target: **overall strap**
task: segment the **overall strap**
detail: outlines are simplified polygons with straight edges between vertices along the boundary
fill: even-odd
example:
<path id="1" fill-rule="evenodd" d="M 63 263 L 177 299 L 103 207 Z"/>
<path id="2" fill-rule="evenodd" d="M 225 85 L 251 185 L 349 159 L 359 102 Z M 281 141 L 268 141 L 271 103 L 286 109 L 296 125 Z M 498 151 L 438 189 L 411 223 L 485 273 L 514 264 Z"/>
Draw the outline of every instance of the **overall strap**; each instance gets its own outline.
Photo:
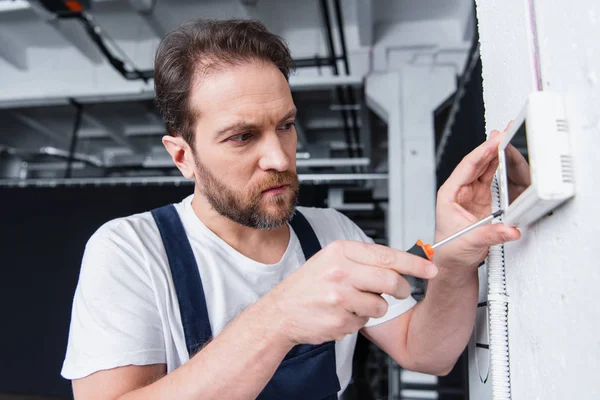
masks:
<path id="1" fill-rule="evenodd" d="M 199 271 L 194 254 L 177 211 L 174 206 L 170 204 L 151 211 L 159 230 L 166 252 L 177 295 L 187 348 L 190 358 L 211 338 L 212 334 L 204 292 Z"/>
<path id="2" fill-rule="evenodd" d="M 315 233 L 312 227 L 303 214 L 296 210 L 295 214 L 290 222 L 290 224 L 297 236 L 304 254 L 306 261 L 316 253 L 321 250 L 321 246 Z M 300 354 L 310 351 L 314 346 L 307 344 L 298 344 L 289 351 L 285 358 L 288 359 L 296 357 Z"/>
<path id="3" fill-rule="evenodd" d="M 178 299 L 188 353 L 191 358 L 212 336 L 205 296 L 197 263 L 187 236 L 176 209 L 172 204 L 151 211 L 159 230 L 166 252 Z M 284 398 L 291 400 L 317 399 L 330 400 L 337 399 L 337 393 L 340 389 L 340 384 L 336 373 L 335 342 L 329 342 L 316 346 L 304 344 L 296 345 L 288 354 L 270 381 L 258 397 L 261 400 L 278 400 Z M 321 249 L 318 239 L 309 223 L 301 213 L 297 211 L 290 223 L 300 242 L 304 255 L 307 260 Z"/>
<path id="4" fill-rule="evenodd" d="M 313 229 L 307 219 L 297 210 L 289 223 L 296 234 L 300 242 L 306 261 L 316 253 L 321 250 L 321 246 L 317 237 Z"/>
<path id="5" fill-rule="evenodd" d="M 335 342 L 331 341 L 319 345 L 299 344 L 295 346 L 290 350 L 269 382 L 257 398 L 257 400 L 278 400 L 282 399 L 293 400 L 337 400 L 337 394 L 341 388 L 337 374 L 335 348 Z M 321 246 L 315 233 L 307 219 L 297 210 L 290 223 L 300 242 L 306 261 L 320 250 Z"/>

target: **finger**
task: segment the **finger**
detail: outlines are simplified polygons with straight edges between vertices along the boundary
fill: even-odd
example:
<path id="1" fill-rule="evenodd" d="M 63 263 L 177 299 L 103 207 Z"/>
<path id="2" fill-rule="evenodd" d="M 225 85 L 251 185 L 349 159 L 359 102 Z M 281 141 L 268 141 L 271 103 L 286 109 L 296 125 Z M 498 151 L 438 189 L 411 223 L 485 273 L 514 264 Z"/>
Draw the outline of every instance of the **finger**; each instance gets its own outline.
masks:
<path id="1" fill-rule="evenodd" d="M 490 163 L 484 173 L 478 178 L 485 184 L 491 184 L 494 176 L 498 168 L 499 163 L 497 157 L 490 162 Z M 497 130 L 492 130 L 489 137 L 501 140 L 504 134 L 510 127 L 513 121 L 510 121 L 504 131 L 505 132 L 501 132 Z"/>
<path id="2" fill-rule="evenodd" d="M 354 316 L 351 320 L 349 324 L 349 330 L 348 334 L 351 334 L 356 332 L 363 328 L 368 322 L 371 317 L 365 316 L 359 316 L 355 314 L 351 314 Z M 339 340 L 338 341 L 343 339 L 343 337 L 342 337 L 335 340 Z M 381 296 L 376 296 L 379 297 Z"/>
<path id="3" fill-rule="evenodd" d="M 388 247 L 382 245 L 351 241 L 343 242 L 341 250 L 346 258 L 359 264 L 370 265 L 393 270 L 400 274 L 404 274 L 424 279 L 429 279 L 434 277 L 437 273 L 437 267 L 427 260 L 411 254 Z"/>
<path id="4" fill-rule="evenodd" d="M 463 159 L 455 169 L 444 185 L 445 185 L 452 194 L 462 186 L 468 185 L 480 177 L 488 168 L 490 163 L 498 158 L 498 146 L 503 135 L 496 135 L 479 146 L 465 157 Z"/>
<path id="5" fill-rule="evenodd" d="M 519 150 L 511 144 L 510 144 L 506 147 L 505 152 L 507 156 L 507 162 L 510 162 L 511 164 L 518 165 L 529 165 L 527 161 L 524 156 L 523 156 Z"/>
<path id="6" fill-rule="evenodd" d="M 328 322 L 330 325 L 330 331 L 334 340 L 339 341 L 343 339 L 346 335 L 355 333 L 356 332 L 366 325 L 370 317 L 366 316 L 360 316 L 351 310 L 344 308 L 345 313 L 340 313 L 339 307 L 336 311 L 337 317 L 330 318 Z M 387 307 L 386 303 L 385 307 Z"/>
<path id="7" fill-rule="evenodd" d="M 513 227 L 508 227 L 501 223 L 494 224 L 489 224 L 475 230 L 471 236 L 471 242 L 474 247 L 487 247 L 500 244 L 511 241 L 518 240 L 521 234 L 519 230 Z"/>
<path id="8" fill-rule="evenodd" d="M 352 285 L 358 290 L 365 292 L 369 292 L 378 294 L 383 293 L 388 294 L 398 299 L 404 299 L 410 296 L 412 289 L 411 284 L 400 274 L 393 270 L 389 269 L 364 265 L 359 265 L 352 271 L 351 280 Z"/>
<path id="9" fill-rule="evenodd" d="M 514 121 L 515 120 L 510 120 L 504 130 L 502 132 L 494 129 L 490 133 L 490 137 L 493 137 L 497 135 L 501 135 L 507 132 L 510 128 Z"/>
<path id="10" fill-rule="evenodd" d="M 516 185 L 513 183 L 509 181 L 508 187 L 509 199 L 509 203 L 511 203 L 516 199 L 526 190 L 528 186 Z"/>
<path id="11" fill-rule="evenodd" d="M 486 184 L 491 184 L 491 183 L 499 165 L 499 161 L 496 157 L 489 165 L 486 171 L 481 175 L 480 180 L 481 181 Z"/>
<path id="12" fill-rule="evenodd" d="M 486 170 L 479 179 L 486 184 L 491 184 L 494 176 L 498 168 L 499 163 L 496 157 L 490 164 Z M 490 135 L 490 137 L 496 137 L 499 135 L 503 135 L 504 133 L 497 130 L 493 130 Z M 506 129 L 510 128 L 511 121 Z"/>
<path id="13" fill-rule="evenodd" d="M 530 185 L 530 169 L 529 165 L 523 155 L 513 146 L 509 145 L 505 150 L 507 166 L 506 164 L 508 178 L 518 184 Z"/>
<path id="14" fill-rule="evenodd" d="M 379 318 L 385 315 L 388 309 L 388 304 L 386 300 L 378 294 L 354 290 L 349 294 L 347 295 L 346 310 L 355 314 L 359 317 L 374 318 Z"/>

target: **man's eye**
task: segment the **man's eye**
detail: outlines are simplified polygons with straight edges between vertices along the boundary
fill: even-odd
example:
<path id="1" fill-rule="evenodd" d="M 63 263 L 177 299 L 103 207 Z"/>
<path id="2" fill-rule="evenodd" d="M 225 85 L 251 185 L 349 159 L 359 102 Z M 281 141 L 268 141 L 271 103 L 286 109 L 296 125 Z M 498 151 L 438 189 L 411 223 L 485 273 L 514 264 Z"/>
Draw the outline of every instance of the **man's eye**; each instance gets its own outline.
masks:
<path id="1" fill-rule="evenodd" d="M 290 130 L 294 125 L 295 127 L 295 123 L 294 122 L 290 122 L 283 125 L 283 130 Z"/>
<path id="2" fill-rule="evenodd" d="M 230 138 L 231 141 L 240 142 L 246 142 L 251 138 L 252 134 L 250 133 L 245 133 L 243 134 L 234 136 Z"/>

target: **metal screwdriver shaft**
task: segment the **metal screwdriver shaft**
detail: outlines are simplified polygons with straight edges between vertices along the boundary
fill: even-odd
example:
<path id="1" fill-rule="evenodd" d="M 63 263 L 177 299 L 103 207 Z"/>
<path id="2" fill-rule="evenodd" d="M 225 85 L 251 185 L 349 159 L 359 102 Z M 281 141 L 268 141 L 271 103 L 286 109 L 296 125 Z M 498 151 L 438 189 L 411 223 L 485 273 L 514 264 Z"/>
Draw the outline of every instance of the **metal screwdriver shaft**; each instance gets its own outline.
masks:
<path id="1" fill-rule="evenodd" d="M 416 244 L 407 251 L 409 253 L 428 260 L 432 261 L 435 249 L 477 228 L 489 222 L 503 214 L 503 210 L 499 210 L 491 215 L 475 223 L 439 242 L 432 245 L 424 243 L 419 239 Z"/>
<path id="2" fill-rule="evenodd" d="M 432 245 L 432 249 L 435 249 L 473 230 L 485 224 L 502 215 L 504 211 L 500 210 L 483 219 L 454 234 L 445 239 L 444 239 L 439 242 Z"/>

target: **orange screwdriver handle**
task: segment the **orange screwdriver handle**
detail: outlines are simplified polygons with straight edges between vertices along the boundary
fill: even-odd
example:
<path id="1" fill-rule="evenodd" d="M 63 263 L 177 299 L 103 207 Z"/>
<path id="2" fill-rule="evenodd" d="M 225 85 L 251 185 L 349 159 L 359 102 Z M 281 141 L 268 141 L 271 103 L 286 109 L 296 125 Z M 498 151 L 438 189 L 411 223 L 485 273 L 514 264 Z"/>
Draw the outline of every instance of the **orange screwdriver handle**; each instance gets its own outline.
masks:
<path id="1" fill-rule="evenodd" d="M 425 259 L 432 261 L 432 258 L 435 252 L 431 245 L 423 243 L 421 240 L 418 240 L 415 245 L 408 250 L 407 253 L 412 254 Z"/>

